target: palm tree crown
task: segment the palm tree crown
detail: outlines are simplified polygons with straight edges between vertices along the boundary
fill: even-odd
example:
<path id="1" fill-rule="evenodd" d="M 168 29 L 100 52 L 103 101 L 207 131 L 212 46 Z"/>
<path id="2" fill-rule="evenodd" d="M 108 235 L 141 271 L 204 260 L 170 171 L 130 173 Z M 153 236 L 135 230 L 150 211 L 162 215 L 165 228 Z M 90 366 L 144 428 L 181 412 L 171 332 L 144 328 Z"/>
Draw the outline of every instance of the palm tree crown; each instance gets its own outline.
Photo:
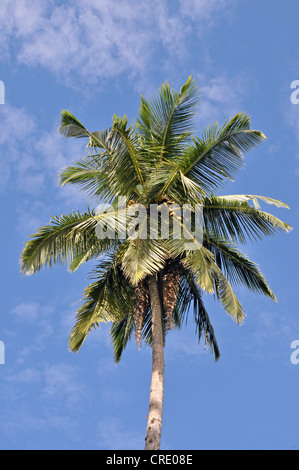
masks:
<path id="1" fill-rule="evenodd" d="M 186 314 L 194 315 L 197 337 L 203 336 L 217 359 L 220 354 L 213 328 L 203 302 L 203 292 L 214 294 L 229 315 L 239 324 L 244 320 L 244 311 L 233 290 L 234 286 L 242 285 L 254 292 L 276 299 L 258 266 L 239 250 L 239 245 L 281 231 L 290 231 L 290 226 L 269 213 L 261 210 L 259 201 L 279 207 L 288 207 L 283 202 L 267 197 L 252 195 L 217 196 L 215 192 L 233 179 L 244 165 L 244 155 L 266 139 L 262 132 L 251 129 L 249 116 L 243 112 L 229 119 L 221 126 L 214 124 L 203 130 L 201 137 L 194 136 L 193 121 L 199 104 L 198 85 L 190 78 L 178 93 L 165 82 L 151 101 L 142 97 L 137 120 L 130 126 L 126 117 L 113 116 L 112 126 L 102 131 L 90 132 L 68 111 L 62 111 L 60 132 L 64 137 L 86 138 L 88 142 L 84 158 L 63 170 L 60 177 L 61 185 L 72 184 L 79 186 L 95 199 L 95 204 L 105 203 L 109 209 L 105 211 L 88 210 L 84 213 L 77 212 L 53 218 L 50 224 L 39 229 L 26 244 L 21 257 L 21 270 L 28 275 L 55 264 L 66 263 L 73 272 L 85 261 L 95 260 L 91 284 L 85 289 L 83 302 L 77 312 L 75 324 L 70 335 L 69 344 L 71 351 L 78 351 L 90 331 L 104 322 L 111 322 L 111 335 L 116 361 L 120 360 L 123 350 L 134 332 L 138 345 L 143 340 L 152 346 L 152 306 L 149 281 L 153 276 L 157 283 L 161 304 L 161 319 L 164 344 L 167 331 L 175 326 L 180 327 Z M 141 224 L 128 236 L 126 221 L 133 221 L 140 204 L 144 207 L 148 216 L 152 205 L 165 210 L 170 219 L 169 237 L 161 237 L 161 223 L 154 237 L 140 237 Z M 202 244 L 195 249 L 186 249 L 186 237 L 174 237 L 174 227 L 179 226 L 185 234 L 191 231 L 174 207 L 191 206 L 191 227 L 194 227 L 194 206 L 202 206 Z M 96 231 L 97 227 L 107 233 L 115 228 L 115 213 L 119 230 L 114 237 L 98 237 Z M 120 211 L 120 201 L 127 201 Z M 149 235 L 149 227 L 145 226 L 145 233 Z"/>

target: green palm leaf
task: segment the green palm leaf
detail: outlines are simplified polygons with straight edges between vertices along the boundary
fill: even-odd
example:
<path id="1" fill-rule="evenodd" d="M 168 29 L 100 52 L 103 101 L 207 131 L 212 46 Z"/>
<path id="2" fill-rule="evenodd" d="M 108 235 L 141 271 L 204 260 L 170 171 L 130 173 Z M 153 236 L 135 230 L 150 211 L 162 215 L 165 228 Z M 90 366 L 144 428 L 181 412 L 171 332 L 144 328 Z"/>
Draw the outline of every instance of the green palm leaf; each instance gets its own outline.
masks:
<path id="1" fill-rule="evenodd" d="M 90 136 L 89 132 L 87 130 L 83 125 L 71 112 L 67 110 L 63 110 L 61 113 L 61 121 L 60 132 L 63 136 L 68 138 L 72 137 L 79 138 L 85 138 Z"/>
<path id="2" fill-rule="evenodd" d="M 144 181 L 140 165 L 139 156 L 136 150 L 136 137 L 133 135 L 132 128 L 128 126 L 127 117 L 119 118 L 114 115 L 113 127 L 108 136 L 110 145 L 118 151 L 113 151 L 112 166 L 119 175 L 123 175 L 125 180 L 129 181 L 135 188 L 139 185 L 144 186 Z"/>
<path id="3" fill-rule="evenodd" d="M 115 196 L 113 189 L 113 186 L 109 177 L 111 170 L 104 159 L 102 155 L 98 156 L 94 155 L 82 159 L 81 161 L 75 162 L 75 165 L 63 169 L 60 174 L 60 181 L 61 185 L 72 184 L 78 186 L 94 198 L 100 199 L 104 202 L 112 202 Z"/>
<path id="4" fill-rule="evenodd" d="M 193 303 L 193 312 L 196 328 L 196 332 L 198 336 L 198 342 L 199 344 L 204 334 L 205 346 L 208 346 L 215 357 L 216 362 L 220 356 L 220 352 L 213 327 L 212 326 L 209 316 L 203 302 L 202 295 L 198 285 L 195 280 L 192 270 L 188 269 L 179 261 L 179 266 L 181 274 L 180 288 L 176 307 L 174 313 L 175 324 L 180 327 L 184 320 L 185 315 L 187 318 Z"/>
<path id="5" fill-rule="evenodd" d="M 135 329 L 134 319 L 131 311 L 131 314 L 128 313 L 125 317 L 118 321 L 114 321 L 111 326 L 110 331 L 110 337 L 112 342 L 114 353 L 114 359 L 116 363 L 119 363 L 122 357 L 122 355 L 126 347 L 129 340 L 130 340 Z"/>
<path id="6" fill-rule="evenodd" d="M 186 157 L 182 163 L 182 169 L 183 173 L 196 181 L 208 191 L 210 191 L 221 186 L 228 180 L 232 180 L 236 175 L 244 166 L 244 155 L 261 143 L 266 138 L 264 134 L 259 131 L 250 129 L 250 119 L 248 115 L 240 112 L 218 129 L 218 125 L 213 125 L 204 132 L 201 138 L 194 139 L 193 144 L 186 153 Z"/>
<path id="7" fill-rule="evenodd" d="M 222 237 L 230 239 L 236 242 L 245 243 L 247 239 L 254 240 L 263 238 L 265 236 L 270 236 L 277 232 L 283 231 L 288 232 L 291 230 L 290 226 L 273 215 L 257 209 L 249 205 L 246 201 L 242 201 L 228 197 L 216 197 L 203 198 L 203 209 L 204 225 L 207 230 Z"/>
<path id="8" fill-rule="evenodd" d="M 178 93 L 171 89 L 167 81 L 161 86 L 157 95 L 150 103 L 142 97 L 139 112 L 139 117 L 136 123 L 137 129 L 144 138 L 144 147 L 149 150 L 151 155 L 154 147 L 157 161 L 167 158 L 171 158 L 181 152 L 182 146 L 193 130 L 193 124 L 194 114 L 198 104 L 198 87 L 190 76 L 189 78 Z"/>
<path id="9" fill-rule="evenodd" d="M 259 199 L 264 202 L 270 205 L 274 205 L 279 208 L 285 208 L 289 209 L 288 205 L 279 200 L 268 197 L 256 195 L 252 195 L 242 194 L 240 195 L 234 195 L 218 196 L 218 199 L 223 199 L 228 201 L 232 201 L 245 202 L 252 201 L 254 205 L 255 208 L 259 210 L 260 209 L 260 205 L 258 201 Z"/>
<path id="10" fill-rule="evenodd" d="M 76 322 L 70 334 L 69 343 L 70 350 L 76 352 L 80 349 L 88 334 L 102 323 L 122 321 L 126 316 L 128 312 L 132 310 L 132 306 L 133 291 L 132 287 L 127 281 L 119 265 L 116 264 L 113 254 L 102 260 L 94 271 L 91 277 L 96 280 L 85 289 L 83 298 L 84 302 L 77 312 L 76 317 Z M 117 284 L 117 289 L 114 288 Z"/>
<path id="11" fill-rule="evenodd" d="M 148 275 L 157 273 L 162 269 L 168 256 L 168 252 L 164 243 L 158 240 L 146 240 L 139 238 L 125 241 L 117 256 L 121 261 L 122 269 L 132 285 L 134 286 Z"/>
<path id="12" fill-rule="evenodd" d="M 211 293 L 214 292 L 223 305 L 227 313 L 234 318 L 237 323 L 242 323 L 244 319 L 244 311 L 233 290 L 230 284 L 225 276 L 214 260 L 214 256 L 209 250 L 202 246 L 202 249 L 194 251 L 186 255 L 186 256 L 183 262 L 185 266 L 193 271 L 197 283 L 201 288 L 201 289 Z"/>
<path id="13" fill-rule="evenodd" d="M 258 131 L 250 129 L 250 120 L 248 115 L 243 113 L 239 113 L 219 128 L 217 124 L 213 124 L 203 133 L 202 138 L 193 138 L 193 144 L 188 147 L 179 159 L 179 168 L 183 175 L 188 177 L 200 186 L 204 191 L 208 192 L 220 187 L 229 180 L 232 180 L 244 165 L 244 154 L 253 149 L 261 142 L 266 139 L 264 134 Z M 179 176 L 178 172 L 175 174 L 170 174 L 159 193 L 161 194 L 166 193 Z"/>
<path id="14" fill-rule="evenodd" d="M 271 298 L 272 300 L 277 301 L 276 297 L 270 288 L 262 273 L 256 263 L 249 260 L 247 256 L 240 252 L 236 245 L 228 240 L 224 240 L 211 234 L 205 234 L 204 240 L 204 246 L 214 255 L 216 263 L 226 276 L 228 280 L 237 286 L 245 286 L 250 290 L 264 295 Z"/>
<path id="15" fill-rule="evenodd" d="M 22 252 L 21 259 L 21 272 L 28 275 L 36 272 L 45 267 L 51 267 L 56 264 L 69 264 L 80 254 L 84 253 L 92 247 L 96 242 L 98 255 L 106 250 L 112 245 L 113 241 L 107 239 L 100 241 L 95 239 L 94 231 L 87 230 L 81 231 L 82 224 L 89 227 L 96 224 L 94 219 L 95 213 L 89 210 L 82 214 L 78 212 L 51 218 L 51 223 L 40 228 L 31 238 L 26 244 Z"/>

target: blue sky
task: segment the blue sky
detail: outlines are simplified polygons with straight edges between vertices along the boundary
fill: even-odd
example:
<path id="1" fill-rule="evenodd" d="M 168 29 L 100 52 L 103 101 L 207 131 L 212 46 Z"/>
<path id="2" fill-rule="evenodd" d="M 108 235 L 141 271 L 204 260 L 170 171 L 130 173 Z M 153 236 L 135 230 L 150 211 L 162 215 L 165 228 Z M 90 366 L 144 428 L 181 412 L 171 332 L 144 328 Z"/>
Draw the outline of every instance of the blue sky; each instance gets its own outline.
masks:
<path id="1" fill-rule="evenodd" d="M 298 449 L 298 414 L 299 366 L 291 363 L 291 342 L 299 339 L 298 284 L 298 246 L 299 106 L 291 103 L 291 83 L 299 78 L 298 39 L 298 0 L 251 1 L 233 0 L 47 0 L 2 0 L 0 12 L 0 78 L 5 84 L 5 104 L 0 105 L 0 188 L 2 257 L 0 339 L 5 344 L 5 364 L 0 366 L 0 449 L 143 449 L 146 428 L 151 370 L 151 352 L 144 345 L 139 352 L 133 341 L 128 347 L 120 364 L 115 366 L 106 326 L 93 333 L 78 354 L 68 352 L 67 342 L 75 311 L 92 265 L 85 266 L 71 275 L 64 266 L 46 270 L 32 277 L 22 277 L 19 272 L 19 257 L 24 243 L 36 228 L 49 222 L 50 216 L 85 209 L 88 202 L 83 194 L 57 185 L 57 172 L 85 152 L 81 142 L 64 139 L 57 134 L 61 109 L 68 109 L 93 131 L 109 127 L 113 113 L 135 119 L 141 94 L 150 97 L 165 79 L 176 89 L 191 75 L 198 81 L 201 93 L 201 107 L 195 123 L 198 130 L 212 121 L 222 122 L 239 111 L 246 111 L 252 117 L 252 127 L 264 132 L 269 139 L 246 157 L 246 168 L 222 194 L 260 194 L 280 199 L 290 205 L 291 210 L 269 209 L 295 228 L 290 234 L 282 234 L 245 247 L 244 251 L 258 263 L 278 298 L 278 304 L 238 289 L 237 294 L 246 311 L 246 322 L 239 328 L 212 298 L 205 299 L 222 354 L 218 363 L 197 342 L 192 321 L 184 328 L 169 334 L 165 351 L 166 369 L 165 403 L 162 442 L 162 449 Z"/>

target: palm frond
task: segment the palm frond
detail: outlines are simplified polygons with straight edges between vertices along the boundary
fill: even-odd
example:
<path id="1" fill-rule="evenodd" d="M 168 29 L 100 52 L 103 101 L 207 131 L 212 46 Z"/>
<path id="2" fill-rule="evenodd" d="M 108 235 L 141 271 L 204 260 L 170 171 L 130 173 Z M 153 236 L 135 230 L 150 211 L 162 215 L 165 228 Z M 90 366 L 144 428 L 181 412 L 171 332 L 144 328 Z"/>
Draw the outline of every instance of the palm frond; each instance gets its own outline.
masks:
<path id="1" fill-rule="evenodd" d="M 154 159 L 154 163 L 166 158 L 172 158 L 176 155 L 181 152 L 193 129 L 193 118 L 198 105 L 198 86 L 190 76 L 179 92 L 172 90 L 167 82 L 161 86 L 156 96 L 150 101 L 148 101 L 142 97 L 139 112 L 139 117 L 136 123 L 136 127 L 139 132 L 144 137 L 143 146 L 147 149 Z"/>
<path id="2" fill-rule="evenodd" d="M 255 208 L 259 210 L 261 208 L 259 203 L 258 200 L 260 200 L 270 205 L 273 205 L 279 208 L 285 208 L 289 209 L 289 206 L 285 203 L 279 200 L 268 197 L 257 195 L 240 194 L 238 195 L 232 195 L 218 196 L 218 199 L 223 199 L 228 201 L 232 201 L 245 202 L 252 201 Z"/>
<path id="3" fill-rule="evenodd" d="M 213 191 L 217 188 L 222 187 L 225 182 L 231 181 L 244 166 L 244 154 L 253 149 L 266 138 L 260 131 L 250 129 L 250 120 L 248 115 L 244 113 L 239 113 L 219 128 L 217 124 L 212 124 L 208 129 L 204 131 L 202 137 L 193 139 L 193 144 L 188 147 L 179 160 L 179 164 L 181 172 L 200 186 L 204 191 L 208 192 Z M 163 194 L 173 184 L 178 177 L 178 175 L 169 175 L 162 190 Z"/>
<path id="4" fill-rule="evenodd" d="M 204 335 L 205 342 L 205 346 L 208 346 L 211 351 L 214 354 L 216 362 L 220 356 L 219 348 L 213 327 L 206 309 L 203 302 L 201 291 L 195 280 L 193 272 L 180 262 L 178 264 L 181 276 L 180 285 L 177 302 L 173 315 L 176 326 L 181 327 L 181 326 L 186 316 L 186 322 L 193 309 L 193 317 L 195 322 L 198 339 L 199 344 Z"/>
<path id="5" fill-rule="evenodd" d="M 109 175 L 111 170 L 109 166 L 102 155 L 92 155 L 81 160 L 70 166 L 63 169 L 60 174 L 60 184 L 63 186 L 70 184 L 78 186 L 83 190 L 87 192 L 91 197 L 99 199 L 104 202 L 110 202 L 114 200 L 115 194 Z"/>
<path id="6" fill-rule="evenodd" d="M 90 136 L 90 134 L 80 121 L 69 111 L 64 109 L 61 113 L 61 123 L 60 128 L 59 130 L 61 135 L 68 138 L 72 137 L 79 138 L 85 138 Z"/>
<path id="7" fill-rule="evenodd" d="M 128 122 L 126 117 L 121 118 L 114 116 L 113 126 L 109 134 L 108 139 L 111 147 L 115 149 L 112 160 L 112 167 L 118 175 L 119 180 L 121 175 L 124 175 L 124 179 L 131 184 L 129 185 L 135 188 L 139 185 L 144 186 L 145 183 L 143 177 L 140 165 L 139 156 L 136 150 L 136 139 L 132 132 L 132 128 L 128 126 Z"/>
<path id="8" fill-rule="evenodd" d="M 51 267 L 57 264 L 69 264 L 79 255 L 89 250 L 96 242 L 98 254 L 103 253 L 112 245 L 113 241 L 108 239 L 95 241 L 94 232 L 89 230 L 82 231 L 81 226 L 91 226 L 96 224 L 94 219 L 95 213 L 89 210 L 84 213 L 76 212 L 58 217 L 53 217 L 50 224 L 44 226 L 31 236 L 31 240 L 26 243 L 21 255 L 21 272 L 28 275 L 35 273 L 44 267 Z"/>
<path id="9" fill-rule="evenodd" d="M 275 233 L 283 231 L 288 232 L 292 230 L 290 226 L 273 215 L 269 213 L 259 210 L 251 206 L 245 201 L 235 199 L 227 197 L 221 197 L 211 196 L 213 197 L 203 199 L 203 211 L 204 225 L 206 230 L 221 237 L 231 239 L 236 242 L 246 243 L 247 239 L 252 240 L 261 239 L 266 236 L 270 236 Z"/>
<path id="10" fill-rule="evenodd" d="M 159 240 L 153 240 L 137 238 L 133 240 L 126 240 L 123 244 L 117 256 L 119 257 L 123 271 L 133 286 L 135 286 L 148 275 L 154 274 L 160 271 L 163 267 L 168 256 L 167 248 L 165 247 L 163 242 Z"/>
<path id="11" fill-rule="evenodd" d="M 128 342 L 131 338 L 134 331 L 134 317 L 131 311 L 125 317 L 118 321 L 113 322 L 110 329 L 110 336 L 114 351 L 114 359 L 116 363 L 119 363 L 122 357 L 123 352 L 126 347 Z"/>
<path id="12" fill-rule="evenodd" d="M 236 245 L 233 242 L 216 237 L 211 234 L 205 234 L 204 239 L 204 246 L 214 255 L 216 264 L 223 272 L 231 283 L 237 286 L 244 286 L 253 292 L 262 294 L 272 299 L 272 300 L 277 301 L 276 297 L 270 288 L 260 269 L 257 264 L 249 260 L 247 256 L 240 252 Z"/>
<path id="13" fill-rule="evenodd" d="M 120 267 L 115 262 L 114 256 L 110 255 L 101 261 L 93 272 L 91 277 L 95 281 L 85 289 L 83 298 L 84 302 L 78 310 L 76 314 L 76 322 L 71 331 L 69 342 L 70 351 L 77 352 L 80 348 L 90 332 L 102 323 L 113 322 L 122 322 L 132 309 L 132 304 L 133 290 L 130 284 L 126 280 Z"/>
<path id="14" fill-rule="evenodd" d="M 196 282 L 200 287 L 201 289 L 211 293 L 214 292 L 223 305 L 226 312 L 238 323 L 242 323 L 244 319 L 244 311 L 231 286 L 224 274 L 215 262 L 213 255 L 207 248 L 203 247 L 199 250 L 196 250 L 186 255 L 183 261 L 184 265 L 193 271 Z M 213 292 L 211 289 L 213 281 Z M 206 288 L 208 284 L 209 290 Z M 209 281 L 207 285 L 207 280 Z"/>

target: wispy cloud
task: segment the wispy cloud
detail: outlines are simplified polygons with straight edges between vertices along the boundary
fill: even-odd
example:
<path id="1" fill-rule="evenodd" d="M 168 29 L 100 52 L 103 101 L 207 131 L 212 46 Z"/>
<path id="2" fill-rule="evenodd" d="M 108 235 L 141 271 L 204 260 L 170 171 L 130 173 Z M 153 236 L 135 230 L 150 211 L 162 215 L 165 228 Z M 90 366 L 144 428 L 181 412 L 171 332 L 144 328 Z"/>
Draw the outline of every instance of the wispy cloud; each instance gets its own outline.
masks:
<path id="1" fill-rule="evenodd" d="M 204 21 L 205 23 L 210 22 L 210 24 L 214 21 L 217 14 L 222 13 L 225 8 L 226 10 L 235 3 L 231 0 L 180 0 L 181 13 L 185 16 L 198 20 Z"/>
<path id="2" fill-rule="evenodd" d="M 53 364 L 46 367 L 44 371 L 44 379 L 43 396 L 47 398 L 52 398 L 54 397 L 64 401 L 67 407 L 71 408 L 79 404 L 82 399 L 88 399 L 88 391 L 84 389 L 84 387 L 78 376 L 78 370 L 74 367 L 63 363 L 58 364 Z"/>
<path id="3" fill-rule="evenodd" d="M 289 363 L 290 354 L 290 345 L 293 340 L 299 337 L 299 330 L 297 322 L 294 319 L 290 313 L 279 311 L 267 311 L 260 309 L 262 310 L 258 310 L 254 322 L 249 326 L 248 324 L 248 340 L 243 348 L 250 357 L 259 361 L 282 361 L 285 363 Z"/>
<path id="4" fill-rule="evenodd" d="M 15 307 L 12 311 L 12 314 L 15 318 L 17 323 L 24 325 L 22 326 L 30 325 L 32 334 L 30 343 L 28 343 L 22 348 L 19 344 L 17 363 L 22 365 L 28 357 L 34 353 L 42 351 L 46 348 L 47 341 L 54 333 L 54 329 L 52 323 L 52 317 L 54 310 L 53 306 L 49 305 L 42 305 L 37 302 L 23 302 Z"/>
<path id="5" fill-rule="evenodd" d="M 82 432 L 82 426 L 81 417 L 82 403 L 87 404 L 90 400 L 89 391 L 85 388 L 80 379 L 77 368 L 63 362 L 56 364 L 36 364 L 12 373 L 8 373 L 2 383 L 0 398 L 2 405 L 0 411 L 2 427 L 1 431 L 18 440 L 18 449 L 27 448 L 27 437 L 36 432 L 40 433 L 39 438 L 33 443 L 30 438 L 30 447 L 37 449 L 46 444 L 48 432 L 61 432 L 75 442 L 80 439 L 81 446 L 85 437 Z M 36 394 L 35 407 L 31 406 L 30 402 L 34 389 Z"/>
<path id="6" fill-rule="evenodd" d="M 60 188 L 58 182 L 58 175 L 62 168 L 68 165 L 78 156 L 84 154 L 84 147 L 81 142 L 74 140 L 67 140 L 58 133 L 59 122 L 55 122 L 50 130 L 41 129 L 36 122 L 36 118 L 24 108 L 20 108 L 7 104 L 0 108 L 1 129 L 0 144 L 0 192 L 13 190 L 30 196 L 37 197 L 43 194 L 45 199 L 51 188 L 55 190 L 56 198 L 72 203 L 79 203 L 86 200 L 82 193 L 74 188 Z M 20 207 L 22 207 L 18 229 L 24 227 L 24 222 L 29 221 L 38 217 L 33 212 L 34 207 L 41 209 L 41 203 L 37 199 L 35 204 L 30 203 L 30 219 L 24 208 L 24 201 L 20 200 Z"/>
<path id="7" fill-rule="evenodd" d="M 201 124 L 206 125 L 217 120 L 225 120 L 230 117 L 241 111 L 247 111 L 244 109 L 244 104 L 245 98 L 248 93 L 249 87 L 248 78 L 244 77 L 241 73 L 236 75 L 230 76 L 229 73 L 224 73 L 220 75 L 210 72 L 209 74 L 205 73 L 205 74 L 200 73 L 195 76 L 199 84 L 201 99 L 200 109 L 198 114 Z"/>
<path id="8" fill-rule="evenodd" d="M 99 422 L 98 427 L 98 445 L 100 449 L 111 450 L 109 449 L 118 450 L 132 450 L 139 449 L 144 441 L 145 435 L 141 434 L 143 433 L 134 432 L 129 429 L 119 420 L 114 418 L 112 419 L 106 419 Z"/>
<path id="9" fill-rule="evenodd" d="M 36 302 L 23 302 L 15 307 L 12 311 L 12 314 L 16 317 L 18 321 L 24 321 L 29 323 L 40 324 L 44 319 L 49 317 L 53 312 L 53 307 L 48 305 L 42 306 Z"/>
<path id="10" fill-rule="evenodd" d="M 15 51 L 17 62 L 29 66 L 40 66 L 52 72 L 66 83 L 75 86 L 78 79 L 81 83 L 93 84 L 109 78 L 116 77 L 125 72 L 128 76 L 135 77 L 145 76 L 156 67 L 163 67 L 172 56 L 183 58 L 187 52 L 186 43 L 193 26 L 197 28 L 200 35 L 209 28 L 223 9 L 234 3 L 234 0 L 209 1 L 205 0 L 170 1 L 164 0 L 145 0 L 141 2 L 134 0 L 116 0 L 111 9 L 111 2 L 107 0 L 86 0 L 83 8 L 80 0 L 60 2 L 53 1 L 3 0 L 0 16 L 2 51 L 12 54 L 12 49 Z M 157 52 L 161 53 L 159 63 L 152 59 Z M 10 47 L 14 37 L 14 48 Z"/>

